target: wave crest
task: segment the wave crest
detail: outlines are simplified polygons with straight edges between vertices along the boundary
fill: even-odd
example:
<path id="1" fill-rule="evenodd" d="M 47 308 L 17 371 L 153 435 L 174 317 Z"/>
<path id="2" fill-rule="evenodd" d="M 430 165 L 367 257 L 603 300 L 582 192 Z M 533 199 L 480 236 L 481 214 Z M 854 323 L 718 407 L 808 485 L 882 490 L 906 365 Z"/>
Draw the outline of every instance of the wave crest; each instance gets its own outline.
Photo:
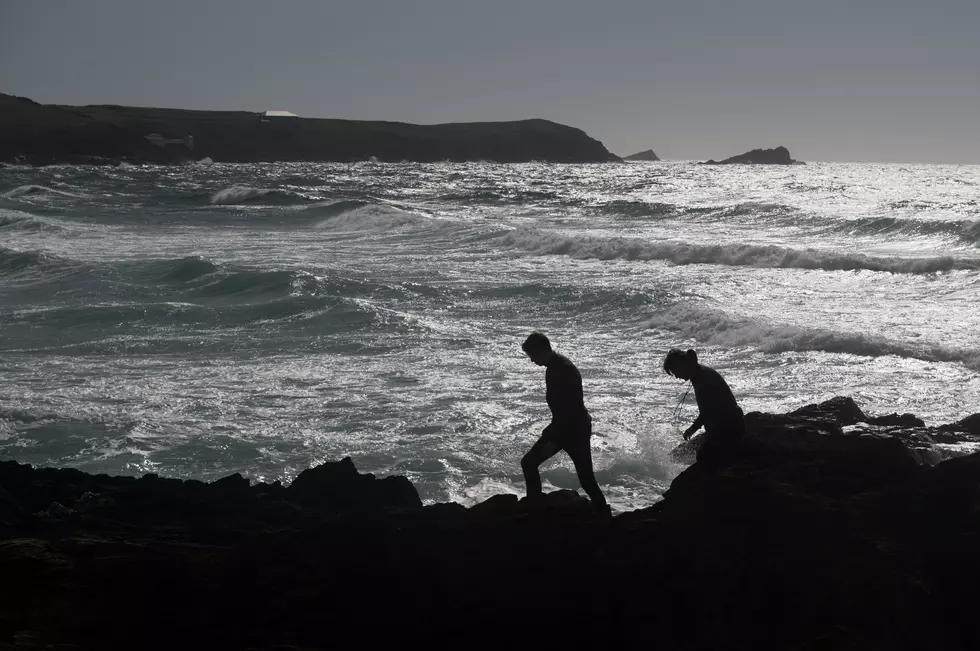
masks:
<path id="1" fill-rule="evenodd" d="M 30 268 L 44 265 L 47 260 L 47 255 L 41 251 L 19 251 L 0 247 L 0 272 L 9 273 L 16 273 Z"/>
<path id="2" fill-rule="evenodd" d="M 226 296 L 248 294 L 282 293 L 295 294 L 315 294 L 319 286 L 316 277 L 305 273 L 290 271 L 240 271 L 200 287 L 194 292 L 200 295 L 207 296 Z"/>
<path id="3" fill-rule="evenodd" d="M 74 198 L 82 198 L 84 195 L 75 194 L 65 191 L 52 188 L 45 186 L 32 184 L 20 186 L 9 191 L 0 196 L 7 199 L 12 199 L 29 195 L 45 195 L 49 196 L 53 195 Z"/>
<path id="4" fill-rule="evenodd" d="M 884 337 L 862 333 L 851 333 L 819 328 L 809 328 L 788 324 L 758 321 L 730 315 L 726 312 L 705 306 L 681 303 L 656 313 L 647 323 L 648 328 L 669 330 L 708 345 L 755 348 L 770 353 L 819 351 L 871 357 L 894 356 L 937 362 L 961 363 L 974 370 L 980 370 L 980 351 L 950 348 L 932 344 L 919 344 L 890 340 Z"/>
<path id="5" fill-rule="evenodd" d="M 502 235 L 502 241 L 507 246 L 542 255 L 568 255 L 575 258 L 609 260 L 663 260 L 677 265 L 706 264 L 768 268 L 793 268 L 835 271 L 852 271 L 865 270 L 895 273 L 925 274 L 958 269 L 980 269 L 980 261 L 961 260 L 948 256 L 924 258 L 896 258 L 876 257 L 853 253 L 845 254 L 810 249 L 800 250 L 772 245 L 732 244 L 696 244 L 678 241 L 650 241 L 637 238 L 605 238 L 583 235 L 568 235 L 531 228 L 519 228 Z"/>
<path id="6" fill-rule="evenodd" d="M 844 220 L 834 225 L 829 231 L 843 234 L 868 236 L 883 235 L 938 236 L 954 237 L 964 242 L 975 244 L 980 242 L 980 221 L 968 220 L 926 220 L 879 216 Z"/>
<path id="7" fill-rule="evenodd" d="M 289 204 L 298 204 L 310 201 L 310 199 L 298 193 L 286 190 L 250 187 L 246 186 L 230 186 L 212 193 L 209 200 L 211 205 L 239 205 L 254 202 L 259 199 L 263 199 L 262 203 L 270 203 L 278 205 Z"/>
<path id="8" fill-rule="evenodd" d="M 161 278 L 166 281 L 187 282 L 213 273 L 219 269 L 218 265 L 200 256 L 189 256 L 168 264 L 168 268 Z"/>
<path id="9" fill-rule="evenodd" d="M 661 203 L 653 203 L 637 200 L 615 200 L 601 205 L 600 212 L 629 219 L 642 218 L 661 218 L 675 215 L 678 211 L 678 207 L 671 204 Z"/>
<path id="10" fill-rule="evenodd" d="M 317 227 L 334 231 L 344 232 L 397 230 L 422 225 L 426 225 L 445 222 L 420 214 L 389 205 L 351 201 L 347 202 L 337 202 L 338 210 L 328 218 L 318 223 Z"/>

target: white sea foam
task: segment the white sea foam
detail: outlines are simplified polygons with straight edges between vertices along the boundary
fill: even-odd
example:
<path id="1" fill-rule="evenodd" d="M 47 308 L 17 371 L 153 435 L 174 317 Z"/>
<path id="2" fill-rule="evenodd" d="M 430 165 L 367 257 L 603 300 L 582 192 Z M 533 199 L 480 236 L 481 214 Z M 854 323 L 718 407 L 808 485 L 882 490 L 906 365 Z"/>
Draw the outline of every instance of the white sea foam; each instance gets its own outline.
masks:
<path id="1" fill-rule="evenodd" d="M 333 204 L 342 210 L 317 224 L 318 228 L 341 232 L 378 231 L 402 230 L 451 223 L 445 220 L 434 219 L 422 214 L 389 205 L 372 203 L 356 205 L 352 202 L 340 202 Z M 331 205 L 325 207 L 329 213 Z"/>
<path id="2" fill-rule="evenodd" d="M 754 348 L 771 353 L 794 351 L 820 351 L 872 357 L 895 356 L 934 362 L 962 363 L 970 369 L 980 370 L 980 351 L 942 346 L 937 344 L 899 341 L 869 333 L 837 331 L 825 328 L 811 328 L 769 321 L 759 321 L 731 315 L 721 310 L 698 304 L 679 303 L 654 314 L 646 325 L 651 328 L 673 331 L 707 345 Z"/>
<path id="3" fill-rule="evenodd" d="M 73 198 L 82 198 L 83 195 L 77 194 L 40 185 L 24 185 L 13 189 L 3 194 L 3 198 L 11 199 L 29 195 L 55 195 Z"/>
<path id="4" fill-rule="evenodd" d="M 579 259 L 622 260 L 664 260 L 678 265 L 709 264 L 771 268 L 792 268 L 843 271 L 865 270 L 912 274 L 931 273 L 956 269 L 980 269 L 980 260 L 959 259 L 948 256 L 922 258 L 876 257 L 853 253 L 840 253 L 810 249 L 801 250 L 773 245 L 733 244 L 700 244 L 678 241 L 654 241 L 637 238 L 606 238 L 580 234 L 566 235 L 559 232 L 526 227 L 520 227 L 502 236 L 501 240 L 506 246 L 541 255 L 567 255 Z"/>
<path id="5" fill-rule="evenodd" d="M 62 231 L 66 228 L 64 223 L 54 218 L 41 216 L 19 211 L 0 208 L 0 230 L 21 231 Z"/>
<path id="6" fill-rule="evenodd" d="M 242 186 L 232 186 L 220 190 L 212 194 L 210 198 L 210 203 L 214 205 L 234 205 L 244 203 L 254 199 L 268 195 L 273 190 L 269 189 Z"/>

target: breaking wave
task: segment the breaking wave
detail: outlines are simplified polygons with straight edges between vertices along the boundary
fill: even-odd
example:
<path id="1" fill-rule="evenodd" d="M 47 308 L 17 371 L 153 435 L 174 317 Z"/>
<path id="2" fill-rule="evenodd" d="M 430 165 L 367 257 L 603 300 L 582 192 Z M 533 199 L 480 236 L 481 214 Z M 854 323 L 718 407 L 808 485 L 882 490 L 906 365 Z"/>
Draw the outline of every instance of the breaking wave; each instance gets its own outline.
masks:
<path id="1" fill-rule="evenodd" d="M 521 227 L 500 237 L 505 246 L 541 255 L 563 255 L 583 259 L 618 260 L 662 260 L 678 265 L 707 264 L 769 268 L 792 268 L 837 271 L 852 271 L 865 270 L 895 273 L 920 274 L 940 272 L 956 269 L 980 269 L 980 261 L 958 259 L 948 256 L 921 258 L 893 258 L 807 249 L 801 250 L 772 245 L 734 244 L 696 244 L 678 241 L 652 241 L 635 238 L 604 238 L 585 235 L 566 235 L 556 232 Z"/>
<path id="2" fill-rule="evenodd" d="M 173 261 L 166 261 L 162 266 L 166 267 L 160 277 L 163 281 L 185 282 L 193 280 L 216 272 L 220 267 L 214 263 L 200 256 L 189 256 L 179 260 Z"/>
<path id="3" fill-rule="evenodd" d="M 54 257 L 41 251 L 31 250 L 25 251 L 21 251 L 0 247 L 0 274 L 19 273 L 27 270 L 46 266 L 56 261 Z"/>
<path id="4" fill-rule="evenodd" d="M 894 356 L 917 359 L 925 361 L 961 363 L 974 370 L 980 370 L 980 351 L 951 348 L 929 343 L 921 344 L 891 340 L 877 335 L 836 331 L 822 328 L 810 328 L 793 325 L 759 321 L 731 315 L 723 311 L 702 305 L 679 303 L 658 312 L 646 323 L 647 327 L 672 331 L 707 345 L 754 348 L 770 353 L 818 351 L 871 357 Z"/>
<path id="5" fill-rule="evenodd" d="M 343 201 L 317 208 L 320 215 L 327 214 L 327 218 L 316 224 L 318 228 L 341 232 L 376 231 L 390 231 L 448 224 L 453 223 L 387 204 L 380 204 L 357 201 Z"/>
<path id="6" fill-rule="evenodd" d="M 975 244 L 980 243 L 980 221 L 968 220 L 925 220 L 896 217 L 866 217 L 839 222 L 828 230 L 837 233 L 868 236 L 873 235 L 939 236 L 954 237 L 966 243 Z"/>
<path id="7" fill-rule="evenodd" d="M 658 218 L 674 216 L 679 212 L 679 208 L 675 205 L 664 203 L 652 203 L 636 200 L 615 200 L 602 205 L 599 210 L 605 214 L 631 219 L 640 218 Z"/>
<path id="8" fill-rule="evenodd" d="M 53 195 L 72 198 L 83 198 L 83 195 L 76 194 L 40 185 L 24 185 L 15 188 L 1 195 L 3 198 L 12 199 L 29 195 Z"/>
<path id="9" fill-rule="evenodd" d="M 5 231 L 40 232 L 57 232 L 65 230 L 65 227 L 56 219 L 34 215 L 18 211 L 4 210 L 0 209 L 0 232 Z"/>
<path id="10" fill-rule="evenodd" d="M 254 202 L 271 204 L 280 205 L 299 204 L 311 201 L 310 199 L 301 194 L 287 190 L 260 188 L 245 186 L 230 186 L 217 191 L 210 195 L 210 205 L 240 205 Z"/>

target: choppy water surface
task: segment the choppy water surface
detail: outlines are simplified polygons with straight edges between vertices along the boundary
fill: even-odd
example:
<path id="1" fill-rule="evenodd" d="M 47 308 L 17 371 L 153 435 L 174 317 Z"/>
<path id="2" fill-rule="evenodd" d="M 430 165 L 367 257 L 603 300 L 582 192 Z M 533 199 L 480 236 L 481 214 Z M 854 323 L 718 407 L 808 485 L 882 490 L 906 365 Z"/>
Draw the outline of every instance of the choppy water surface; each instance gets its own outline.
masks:
<path id="1" fill-rule="evenodd" d="M 428 500 L 475 500 L 497 491 L 523 491 L 518 460 L 547 421 L 542 370 L 523 358 L 519 345 L 530 329 L 541 329 L 580 367 L 595 420 L 597 477 L 618 509 L 646 505 L 656 499 L 679 469 L 667 456 L 696 411 L 690 403 L 672 415 L 685 386 L 659 371 L 662 356 L 671 346 L 696 347 L 705 362 L 723 371 L 745 409 L 783 410 L 839 394 L 851 395 L 870 411 L 911 411 L 937 424 L 980 411 L 980 167 L 824 164 L 785 168 L 705 167 L 684 163 L 577 166 L 546 165 L 364 165 L 295 164 L 162 167 L 0 169 L 0 457 L 105 472 L 211 478 L 238 471 L 255 478 L 288 480 L 310 464 L 351 455 L 363 471 L 407 474 Z M 552 486 L 577 488 L 570 462 L 559 457 L 544 472 Z"/>

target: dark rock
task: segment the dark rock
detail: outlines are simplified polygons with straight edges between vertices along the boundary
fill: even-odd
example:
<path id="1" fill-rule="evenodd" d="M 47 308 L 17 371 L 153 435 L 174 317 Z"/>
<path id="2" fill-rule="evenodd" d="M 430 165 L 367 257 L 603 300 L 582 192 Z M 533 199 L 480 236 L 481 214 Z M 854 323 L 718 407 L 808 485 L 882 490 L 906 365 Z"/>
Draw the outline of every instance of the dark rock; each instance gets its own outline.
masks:
<path id="1" fill-rule="evenodd" d="M 55 522 L 63 520 L 67 518 L 71 515 L 71 510 L 57 502 L 52 502 L 46 509 L 35 514 L 35 516 L 44 521 L 49 522 Z"/>
<path id="2" fill-rule="evenodd" d="M 893 414 L 871 417 L 866 417 L 865 422 L 872 425 L 887 427 L 916 428 L 920 428 L 925 427 L 925 422 L 913 414 L 909 413 L 901 414 L 893 413 Z"/>
<path id="3" fill-rule="evenodd" d="M 703 163 L 709 165 L 750 164 L 783 165 L 795 165 L 803 163 L 792 159 L 789 151 L 784 147 L 780 146 L 773 149 L 756 149 L 746 153 L 719 161 L 711 160 Z"/>
<path id="4" fill-rule="evenodd" d="M 966 417 L 963 419 L 954 423 L 940 426 L 939 429 L 945 432 L 964 432 L 976 437 L 980 437 L 980 412 Z"/>
<path id="5" fill-rule="evenodd" d="M 592 512 L 592 506 L 589 499 L 572 490 L 565 489 L 546 493 L 536 498 L 524 498 L 519 501 L 519 506 L 522 511 L 530 513 L 536 513 L 544 511 L 555 511 L 574 512 L 579 514 Z"/>
<path id="6" fill-rule="evenodd" d="M 425 506 L 422 510 L 427 517 L 446 522 L 459 522 L 466 516 L 469 511 L 463 506 L 454 502 L 448 503 L 438 503 Z"/>
<path id="7" fill-rule="evenodd" d="M 111 507 L 111 501 L 99 494 L 91 492 L 84 492 L 71 507 L 71 512 L 73 516 L 87 516 L 96 515 Z"/>
<path id="8" fill-rule="evenodd" d="M 350 457 L 346 457 L 336 462 L 328 462 L 304 470 L 294 479 L 289 488 L 291 495 L 308 490 L 317 492 L 321 486 L 328 485 L 344 486 L 360 480 L 360 474 Z"/>
<path id="9" fill-rule="evenodd" d="M 853 399 L 849 397 L 838 396 L 821 403 L 808 405 L 792 411 L 787 415 L 801 419 L 833 423 L 842 426 L 853 425 L 867 420 L 867 417 Z"/>
<path id="10" fill-rule="evenodd" d="M 0 529 L 7 527 L 23 526 L 29 523 L 33 518 L 11 494 L 0 486 Z"/>
<path id="11" fill-rule="evenodd" d="M 15 514 L 0 536 L 0 647 L 9 639 L 26 648 L 170 649 L 187 648 L 319 648 L 349 639 L 374 646 L 460 648 L 512 645 L 569 648 L 769 649 L 980 649 L 980 556 L 980 453 L 929 466 L 917 465 L 907 444 L 936 429 L 864 424 L 845 434 L 840 425 L 857 417 L 856 407 L 841 399 L 786 414 L 748 414 L 745 443 L 729 463 L 709 468 L 696 463 L 676 477 L 660 502 L 609 521 L 594 517 L 589 501 L 572 491 L 556 491 L 533 501 L 502 494 L 468 509 L 452 504 L 388 510 L 389 501 L 419 503 L 406 478 L 377 479 L 359 473 L 349 459 L 304 471 L 291 486 L 255 485 L 236 475 L 213 483 L 117 478 L 0 462 L 0 515 Z M 69 515 L 46 524 L 17 522 L 24 509 L 43 511 L 51 501 L 74 506 Z M 39 502 L 53 495 L 72 498 Z"/>
<path id="12" fill-rule="evenodd" d="M 629 161 L 646 161 L 653 162 L 662 160 L 655 154 L 653 150 L 649 149 L 624 157 L 624 160 Z"/>
<path id="13" fill-rule="evenodd" d="M 484 501 L 469 508 L 468 512 L 471 517 L 497 517 L 501 516 L 512 515 L 517 512 L 518 500 L 518 496 L 511 494 L 499 494 L 491 497 Z"/>
<path id="14" fill-rule="evenodd" d="M 371 474 L 360 475 L 349 456 L 338 462 L 330 462 L 303 471 L 286 490 L 287 499 L 303 505 L 334 511 L 371 511 L 397 509 L 418 509 L 423 506 L 414 486 L 405 477 L 389 477 L 379 481 Z"/>
<path id="15" fill-rule="evenodd" d="M 236 493 L 242 494 L 247 493 L 250 487 L 250 482 L 239 473 L 224 477 L 212 483 L 214 488 L 227 494 Z"/>
<path id="16" fill-rule="evenodd" d="M 256 495 L 262 498 L 275 499 L 285 499 L 287 492 L 281 481 L 278 480 L 271 484 L 260 483 L 254 486 L 253 491 Z"/>

